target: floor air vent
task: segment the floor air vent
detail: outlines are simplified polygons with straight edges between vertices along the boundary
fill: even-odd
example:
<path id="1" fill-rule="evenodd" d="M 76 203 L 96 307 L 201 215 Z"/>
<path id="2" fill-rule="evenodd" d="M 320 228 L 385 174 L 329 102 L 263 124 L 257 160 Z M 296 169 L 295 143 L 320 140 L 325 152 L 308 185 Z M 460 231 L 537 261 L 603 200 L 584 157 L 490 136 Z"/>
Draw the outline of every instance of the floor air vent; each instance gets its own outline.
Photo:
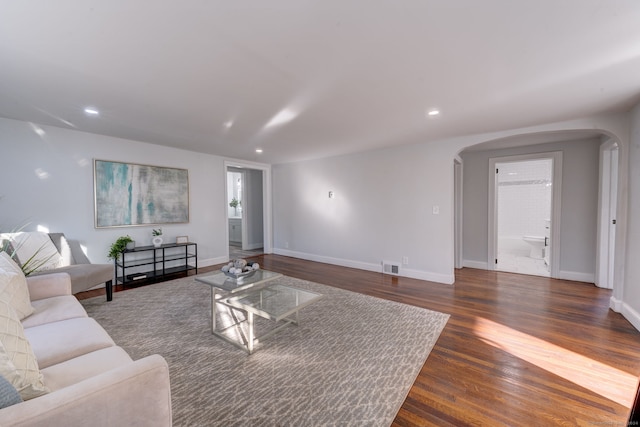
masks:
<path id="1" fill-rule="evenodd" d="M 387 261 L 383 261 L 383 274 L 399 275 L 400 266 L 399 263 L 396 263 Z"/>

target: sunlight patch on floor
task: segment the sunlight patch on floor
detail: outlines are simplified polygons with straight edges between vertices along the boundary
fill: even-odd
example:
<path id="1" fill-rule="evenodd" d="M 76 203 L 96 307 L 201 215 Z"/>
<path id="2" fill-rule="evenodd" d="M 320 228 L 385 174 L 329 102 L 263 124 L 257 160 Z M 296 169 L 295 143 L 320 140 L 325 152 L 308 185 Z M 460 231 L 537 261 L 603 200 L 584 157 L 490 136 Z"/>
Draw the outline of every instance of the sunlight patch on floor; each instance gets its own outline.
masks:
<path id="1" fill-rule="evenodd" d="M 627 408 L 632 406 L 638 379 L 630 374 L 618 369 L 556 345 L 484 318 L 477 318 L 474 331 L 480 338 L 485 343 L 509 353 L 525 361 L 574 383 Z"/>

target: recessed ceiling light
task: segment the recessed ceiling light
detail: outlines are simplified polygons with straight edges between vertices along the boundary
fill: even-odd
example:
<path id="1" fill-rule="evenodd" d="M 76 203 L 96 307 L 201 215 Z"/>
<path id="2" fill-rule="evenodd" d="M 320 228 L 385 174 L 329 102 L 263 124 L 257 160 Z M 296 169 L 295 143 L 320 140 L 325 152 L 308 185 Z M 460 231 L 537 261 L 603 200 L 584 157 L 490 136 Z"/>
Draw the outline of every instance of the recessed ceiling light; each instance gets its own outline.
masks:
<path id="1" fill-rule="evenodd" d="M 435 109 L 428 111 L 427 115 L 432 117 L 436 116 L 440 114 L 440 111 L 436 109 Z"/>
<path id="2" fill-rule="evenodd" d="M 93 107 L 86 107 L 84 110 L 84 112 L 88 115 L 95 116 L 99 115 L 99 111 L 95 108 Z"/>
<path id="3" fill-rule="evenodd" d="M 259 148 L 258 148 L 254 151 L 257 153 L 263 153 L 263 149 Z"/>
<path id="4" fill-rule="evenodd" d="M 228 129 L 232 127 L 233 125 L 233 121 L 228 121 L 224 123 L 224 126 Z"/>

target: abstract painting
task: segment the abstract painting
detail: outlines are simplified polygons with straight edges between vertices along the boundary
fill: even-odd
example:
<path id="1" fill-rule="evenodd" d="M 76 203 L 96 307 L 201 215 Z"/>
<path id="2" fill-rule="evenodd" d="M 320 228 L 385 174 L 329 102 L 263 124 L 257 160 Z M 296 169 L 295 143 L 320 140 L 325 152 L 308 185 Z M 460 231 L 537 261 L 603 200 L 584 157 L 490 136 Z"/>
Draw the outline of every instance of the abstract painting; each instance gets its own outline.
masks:
<path id="1" fill-rule="evenodd" d="M 189 223 L 189 193 L 188 170 L 101 160 L 94 160 L 94 184 L 95 224 L 96 228 L 158 224 L 181 223 Z"/>

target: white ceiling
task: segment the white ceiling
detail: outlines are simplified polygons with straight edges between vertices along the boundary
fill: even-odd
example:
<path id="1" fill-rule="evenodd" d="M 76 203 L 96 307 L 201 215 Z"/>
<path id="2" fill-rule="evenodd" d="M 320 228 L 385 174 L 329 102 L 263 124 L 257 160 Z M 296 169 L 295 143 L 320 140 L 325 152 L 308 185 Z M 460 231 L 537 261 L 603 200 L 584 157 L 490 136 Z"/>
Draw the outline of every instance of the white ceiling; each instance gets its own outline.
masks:
<path id="1" fill-rule="evenodd" d="M 40 0 L 20 1 L 0 0 L 0 116 L 266 163 L 280 163 L 455 136 L 516 128 L 610 112 L 626 111 L 640 100 L 640 1 L 636 0 L 382 0 L 268 1 L 192 0 L 170 1 L 116 0 Z M 274 126 L 266 125 L 285 108 L 296 116 L 289 122 Z M 82 109 L 90 104 L 100 110 L 99 117 L 86 117 Z M 424 114 L 433 107 L 442 110 L 440 117 L 428 118 Z"/>

